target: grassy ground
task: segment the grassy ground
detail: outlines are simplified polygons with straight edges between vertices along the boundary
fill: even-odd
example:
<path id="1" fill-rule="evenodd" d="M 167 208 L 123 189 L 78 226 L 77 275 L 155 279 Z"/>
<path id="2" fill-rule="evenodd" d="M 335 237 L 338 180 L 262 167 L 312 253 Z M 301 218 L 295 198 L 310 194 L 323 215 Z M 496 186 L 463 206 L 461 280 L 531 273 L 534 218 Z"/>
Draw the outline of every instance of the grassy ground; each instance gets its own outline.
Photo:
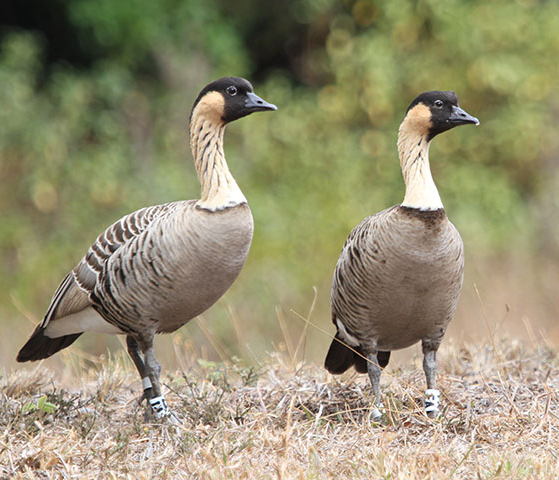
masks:
<path id="1" fill-rule="evenodd" d="M 383 375 L 386 411 L 382 426 L 369 421 L 369 390 L 366 376 L 350 374 L 333 378 L 318 366 L 295 361 L 293 355 L 275 353 L 259 366 L 247 367 L 233 361 L 226 364 L 192 360 L 186 371 L 164 376 L 167 400 L 183 425 L 143 424 L 143 409 L 137 405 L 141 382 L 124 356 L 101 361 L 98 365 L 57 378 L 39 365 L 6 373 L 1 379 L 0 418 L 0 478 L 280 478 L 287 479 L 336 478 L 387 478 L 410 479 L 443 478 L 493 478 L 534 479 L 559 477 L 559 362 L 554 353 L 543 345 L 502 341 L 495 345 L 445 345 L 439 356 L 443 414 L 439 420 L 429 420 L 420 411 L 424 379 L 415 362 L 394 366 Z"/>

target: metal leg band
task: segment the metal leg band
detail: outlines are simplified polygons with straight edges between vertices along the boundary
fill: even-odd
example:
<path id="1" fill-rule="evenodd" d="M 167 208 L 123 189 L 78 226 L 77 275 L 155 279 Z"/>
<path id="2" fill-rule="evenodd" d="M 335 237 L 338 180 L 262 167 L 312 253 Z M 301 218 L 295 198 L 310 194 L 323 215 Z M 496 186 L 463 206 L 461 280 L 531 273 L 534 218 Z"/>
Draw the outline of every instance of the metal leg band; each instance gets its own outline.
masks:
<path id="1" fill-rule="evenodd" d="M 143 390 L 145 391 L 152 388 L 152 384 L 149 377 L 143 377 L 142 380 Z"/>

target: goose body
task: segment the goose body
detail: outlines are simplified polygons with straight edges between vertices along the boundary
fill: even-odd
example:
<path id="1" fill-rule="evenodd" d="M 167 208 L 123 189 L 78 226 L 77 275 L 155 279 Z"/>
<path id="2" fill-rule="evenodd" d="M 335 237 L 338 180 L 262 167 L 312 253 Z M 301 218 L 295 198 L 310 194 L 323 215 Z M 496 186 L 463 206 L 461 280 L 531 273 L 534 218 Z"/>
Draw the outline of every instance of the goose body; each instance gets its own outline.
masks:
<path id="1" fill-rule="evenodd" d="M 247 204 L 216 212 L 211 212 L 196 207 L 196 201 L 183 201 L 145 208 L 126 216 L 111 226 L 99 237 L 79 263 L 66 278 L 55 295 L 45 327 L 45 335 L 73 334 L 85 331 L 83 322 L 77 322 L 78 318 L 91 318 L 89 331 L 96 325 L 99 333 L 133 333 L 137 330 L 158 333 L 171 333 L 209 308 L 225 293 L 240 273 L 248 254 L 253 232 L 252 214 Z M 75 317 L 83 310 L 87 310 L 86 315 Z"/>
<path id="2" fill-rule="evenodd" d="M 367 218 L 353 230 L 344 247 L 337 265 L 333 282 L 332 306 L 336 325 L 341 324 L 346 328 L 346 341 L 360 345 L 365 345 L 370 337 L 375 339 L 378 350 L 392 351 L 409 347 L 420 339 L 431 338 L 435 341 L 440 341 L 454 313 L 462 283 L 464 262 L 462 241 L 458 232 L 442 210 L 423 212 L 397 205 Z"/>
<path id="3" fill-rule="evenodd" d="M 254 94 L 248 80 L 232 77 L 227 77 L 211 83 L 202 90 L 192 110 L 190 135 L 194 161 L 201 184 L 202 195 L 199 200 L 180 201 L 144 208 L 123 217 L 99 235 L 77 266 L 66 276 L 56 291 L 46 314 L 18 355 L 18 361 L 36 360 L 48 357 L 69 345 L 86 331 L 127 335 L 128 350 L 143 380 L 144 395 L 149 401 L 156 416 L 166 416 L 169 412 L 159 386 L 159 366 L 153 353 L 154 334 L 173 332 L 210 307 L 227 291 L 239 274 L 248 255 L 253 233 L 253 219 L 248 203 L 228 169 L 223 150 L 223 138 L 226 124 L 256 111 L 275 110 L 275 106 L 267 103 Z"/>
<path id="4" fill-rule="evenodd" d="M 424 366 L 427 382 L 427 410 L 430 415 L 438 412 L 438 394 L 435 375 L 436 353 L 457 306 L 463 279 L 464 263 L 464 246 L 458 231 L 448 219 L 431 175 L 428 156 L 430 142 L 437 134 L 459 125 L 479 122 L 461 109 L 454 93 L 434 91 L 422 94 L 413 101 L 400 128 L 398 145 L 406 192 L 403 202 L 367 218 L 354 228 L 345 243 L 336 266 L 332 286 L 332 319 L 337 328 L 336 337 L 331 344 L 324 366 L 332 373 L 342 373 L 353 365 L 359 373 L 369 373 L 377 404 L 381 404 L 379 384 L 381 369 L 387 365 L 391 351 L 405 348 L 421 341 L 425 357 Z"/>

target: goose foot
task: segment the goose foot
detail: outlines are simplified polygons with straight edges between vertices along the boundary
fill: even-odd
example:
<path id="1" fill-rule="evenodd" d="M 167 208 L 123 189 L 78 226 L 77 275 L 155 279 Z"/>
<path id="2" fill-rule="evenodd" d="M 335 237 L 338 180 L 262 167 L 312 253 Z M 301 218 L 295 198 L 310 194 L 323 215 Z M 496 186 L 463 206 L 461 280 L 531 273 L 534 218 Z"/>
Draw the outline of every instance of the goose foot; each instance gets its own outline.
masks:
<path id="1" fill-rule="evenodd" d="M 178 425 L 182 423 L 171 410 L 170 410 L 164 397 L 162 395 L 157 397 L 151 398 L 148 400 L 149 402 L 151 414 L 152 417 L 157 420 L 165 420 L 172 424 Z"/>
<path id="2" fill-rule="evenodd" d="M 440 391 L 436 389 L 426 389 L 425 394 L 424 404 L 426 413 L 429 418 L 435 418 L 439 415 L 439 411 Z"/>

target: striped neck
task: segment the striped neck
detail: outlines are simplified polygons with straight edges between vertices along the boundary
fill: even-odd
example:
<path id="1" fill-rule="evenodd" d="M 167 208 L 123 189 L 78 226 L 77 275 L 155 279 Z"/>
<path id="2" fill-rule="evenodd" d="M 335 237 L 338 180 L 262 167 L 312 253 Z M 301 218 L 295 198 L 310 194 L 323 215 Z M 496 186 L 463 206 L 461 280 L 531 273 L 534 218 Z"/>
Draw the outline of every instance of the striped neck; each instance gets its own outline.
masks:
<path id="1" fill-rule="evenodd" d="M 406 128 L 406 122 L 403 122 L 399 130 L 398 147 L 401 167 L 406 189 L 404 199 L 401 205 L 406 207 L 428 211 L 431 210 L 436 210 L 444 208 L 439 194 L 431 174 L 429 159 L 429 150 L 430 142 L 427 138 L 427 135 L 420 135 Z"/>
<path id="2" fill-rule="evenodd" d="M 239 205 L 248 202 L 243 194 L 229 170 L 225 157 L 223 147 L 223 140 L 226 125 L 216 119 L 201 114 L 197 115 L 195 110 L 191 119 L 190 136 L 190 144 L 201 187 L 201 198 L 197 203 L 197 207 L 212 211 L 216 211 Z"/>

